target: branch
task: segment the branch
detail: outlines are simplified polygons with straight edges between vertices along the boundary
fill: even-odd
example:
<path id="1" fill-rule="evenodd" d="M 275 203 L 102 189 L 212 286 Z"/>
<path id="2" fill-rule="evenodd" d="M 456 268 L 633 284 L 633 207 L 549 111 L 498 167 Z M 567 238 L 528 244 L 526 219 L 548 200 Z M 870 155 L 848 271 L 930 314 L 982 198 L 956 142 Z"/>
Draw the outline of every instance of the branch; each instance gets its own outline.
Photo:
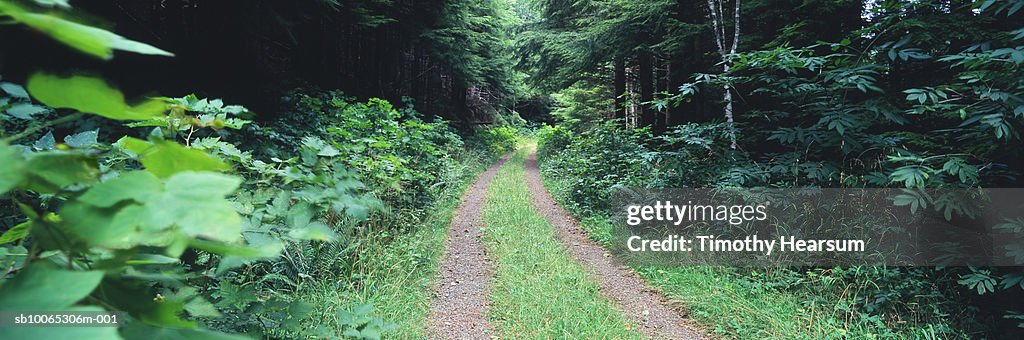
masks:
<path id="1" fill-rule="evenodd" d="M 81 117 L 83 114 L 79 112 L 56 119 L 52 120 L 37 126 L 29 128 L 17 134 L 1 139 L 0 140 L 0 144 L 8 144 L 12 142 L 28 136 L 46 128 L 75 120 Z"/>

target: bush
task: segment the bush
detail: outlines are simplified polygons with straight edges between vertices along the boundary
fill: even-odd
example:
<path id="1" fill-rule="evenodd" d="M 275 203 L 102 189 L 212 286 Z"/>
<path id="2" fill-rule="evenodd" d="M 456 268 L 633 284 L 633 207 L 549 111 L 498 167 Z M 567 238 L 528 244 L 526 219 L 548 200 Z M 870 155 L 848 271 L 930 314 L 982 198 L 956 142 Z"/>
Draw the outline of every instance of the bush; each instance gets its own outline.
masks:
<path id="1" fill-rule="evenodd" d="M 336 282 L 357 286 L 361 274 L 380 264 L 364 260 L 378 257 L 374 252 L 398 236 L 413 231 L 435 201 L 463 181 L 471 165 L 487 162 L 508 148 L 507 129 L 496 128 L 492 138 L 481 140 L 468 149 L 461 138 L 444 120 L 423 121 L 409 103 L 398 110 L 387 101 L 376 98 L 360 103 L 336 91 L 294 91 L 284 99 L 294 107 L 280 119 L 262 124 L 251 124 L 246 130 L 229 136 L 238 145 L 252 146 L 239 151 L 226 142 L 193 144 L 234 161 L 249 179 L 239 197 L 241 206 L 255 217 L 246 227 L 247 240 L 253 242 L 268 236 L 287 240 L 283 257 L 276 260 L 247 266 L 220 283 L 226 287 L 237 287 L 223 292 L 221 301 L 241 291 L 265 300 L 291 302 L 291 295 L 307 282 Z M 300 328 L 266 327 L 278 324 L 269 320 L 276 310 L 253 313 L 251 304 L 239 301 L 226 313 L 228 317 L 209 321 L 225 330 L 266 332 L 270 334 L 293 336 L 313 331 Z M 321 237 L 312 242 L 294 238 L 293 233 L 265 233 L 287 226 L 310 229 L 309 234 Z M 270 159 L 262 162 L 252 155 L 264 155 Z"/>
<path id="2" fill-rule="evenodd" d="M 782 176 L 776 177 L 751 160 L 747 154 L 730 148 L 723 124 L 686 124 L 653 139 L 646 130 L 623 129 L 617 122 L 607 122 L 575 135 L 563 125 L 543 128 L 538 134 L 538 157 L 546 178 L 552 182 L 555 195 L 579 214 L 587 226 L 603 226 L 611 212 L 611 192 L 617 187 L 650 188 L 694 187 L 732 187 L 762 185 L 787 178 Z M 966 303 L 957 292 L 958 269 L 860 267 L 836 268 L 778 268 L 767 270 L 752 268 L 739 268 L 728 272 L 752 290 L 770 289 L 800 297 L 804 306 L 833 306 L 834 316 L 839 320 L 847 320 L 851 334 L 869 334 L 898 337 L 910 334 L 925 334 L 954 337 L 966 330 L 980 328 L 976 311 L 959 308 Z M 587 229 L 598 242 L 607 242 L 607 227 Z M 985 273 L 990 277 L 999 274 Z"/>
<path id="3" fill-rule="evenodd" d="M 556 128 L 540 137 L 538 154 L 540 155 L 543 169 L 564 184 L 564 192 L 558 193 L 580 208 L 591 211 L 609 208 L 611 191 L 616 186 L 646 187 L 650 183 L 655 165 L 650 158 L 651 154 L 650 149 L 642 142 L 651 138 L 648 130 L 621 129 L 614 121 L 597 126 L 576 136 L 571 136 L 567 129 Z M 558 146 L 566 146 L 557 150 Z"/>
<path id="4" fill-rule="evenodd" d="M 518 142 L 519 130 L 509 126 L 498 126 L 479 129 L 476 129 L 474 135 L 469 139 L 469 143 L 473 145 L 497 154 L 504 154 L 513 151 L 517 148 Z"/>

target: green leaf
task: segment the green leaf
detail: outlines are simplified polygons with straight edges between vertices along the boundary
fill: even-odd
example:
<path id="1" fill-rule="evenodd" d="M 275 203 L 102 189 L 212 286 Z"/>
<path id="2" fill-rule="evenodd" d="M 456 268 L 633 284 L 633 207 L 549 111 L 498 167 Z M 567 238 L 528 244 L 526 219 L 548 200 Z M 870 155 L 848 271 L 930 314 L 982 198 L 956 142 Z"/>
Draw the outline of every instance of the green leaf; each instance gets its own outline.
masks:
<path id="1" fill-rule="evenodd" d="M 0 12 L 14 20 L 37 30 L 66 45 L 89 55 L 104 59 L 112 59 L 114 50 L 121 50 L 143 54 L 173 56 L 173 54 L 150 45 L 128 39 L 107 30 L 78 23 L 48 14 L 33 13 L 7 1 L 0 3 Z"/>
<path id="2" fill-rule="evenodd" d="M 56 6 L 64 8 L 70 8 L 69 0 L 34 0 L 35 3 L 42 6 L 49 6 L 51 7 Z"/>
<path id="3" fill-rule="evenodd" d="M 325 147 L 318 152 L 318 156 L 328 157 L 332 157 L 337 156 L 341 154 L 341 152 L 332 146 L 330 145 L 326 145 Z"/>
<path id="4" fill-rule="evenodd" d="M 29 78 L 27 85 L 29 93 L 38 101 L 50 107 L 73 109 L 81 112 L 99 115 L 107 118 L 119 120 L 145 120 L 160 116 L 166 111 L 167 105 L 163 101 L 152 99 L 140 105 L 132 106 L 126 103 L 123 94 L 118 90 L 109 86 L 103 79 L 83 76 L 73 76 L 66 78 L 44 73 L 36 73 Z"/>
<path id="5" fill-rule="evenodd" d="M 17 225 L 13 227 L 5 232 L 0 237 L 0 244 L 10 243 L 21 239 L 28 235 L 28 233 L 32 225 L 32 221 L 28 221 Z"/>
<path id="6" fill-rule="evenodd" d="M 19 119 L 30 120 L 34 118 L 33 115 L 48 111 L 47 108 L 31 104 L 25 103 L 20 103 L 11 106 L 6 112 L 7 114 Z"/>
<path id="7" fill-rule="evenodd" d="M 928 168 L 920 165 L 909 165 L 896 169 L 890 176 L 891 182 L 903 182 L 907 188 L 919 188 L 924 187 L 925 182 L 929 177 Z"/>
<path id="8" fill-rule="evenodd" d="M 275 242 L 265 244 L 259 247 L 246 246 L 237 244 L 230 244 L 207 241 L 199 240 L 190 240 L 189 245 L 190 247 L 225 256 L 225 259 L 229 257 L 236 257 L 248 259 L 273 258 L 278 256 L 284 248 L 281 242 Z"/>
<path id="9" fill-rule="evenodd" d="M 182 198 L 199 200 L 208 199 L 211 197 L 222 198 L 227 195 L 232 193 L 241 183 L 241 179 L 237 177 L 209 172 L 184 172 L 167 179 L 166 183 L 167 191 L 176 195 Z"/>
<path id="10" fill-rule="evenodd" d="M 321 222 L 314 222 L 299 228 L 293 229 L 289 232 L 289 236 L 301 240 L 314 240 L 328 242 L 332 242 L 338 239 L 337 234 L 325 224 Z"/>
<path id="11" fill-rule="evenodd" d="M 75 148 L 83 148 L 98 144 L 97 138 L 99 129 L 96 130 L 88 131 L 78 133 L 64 138 L 64 142 L 69 146 Z"/>
<path id="12" fill-rule="evenodd" d="M 141 156 L 141 162 L 147 170 L 162 178 L 166 178 L 181 172 L 192 171 L 224 171 L 229 169 L 228 165 L 219 159 L 201 150 L 189 148 L 174 142 L 163 140 L 150 143 L 129 137 L 125 137 L 118 142 L 123 148 Z"/>
<path id="13" fill-rule="evenodd" d="M 214 305 L 204 298 L 200 297 L 197 297 L 190 300 L 185 304 L 185 309 L 191 316 L 200 317 L 220 318 L 222 315 L 215 305 Z"/>
<path id="14" fill-rule="evenodd" d="M 139 205 L 133 204 L 116 208 L 101 208 L 92 206 L 79 202 L 72 202 L 65 205 L 59 212 L 63 222 L 60 226 L 66 236 L 73 236 L 75 241 L 81 241 L 91 247 L 103 247 L 111 249 L 129 249 L 143 243 L 157 238 L 151 236 L 146 238 L 147 232 L 160 230 L 144 230 L 140 228 L 146 220 L 148 211 Z"/>
<path id="15" fill-rule="evenodd" d="M 168 299 L 168 300 L 156 303 L 149 306 L 150 308 L 140 315 L 139 319 L 147 324 L 187 329 L 191 329 L 196 327 L 195 321 L 183 319 L 185 302 L 180 300 L 174 300 Z"/>
<path id="16" fill-rule="evenodd" d="M 123 137 L 117 141 L 115 145 L 137 156 L 142 156 L 144 152 L 145 152 L 152 147 L 152 144 L 146 141 L 140 139 L 129 137 Z"/>
<path id="17" fill-rule="evenodd" d="M 69 185 L 83 183 L 91 183 L 97 181 L 100 173 L 96 159 L 88 155 L 54 152 L 31 154 L 26 165 L 30 181 L 29 186 L 34 190 L 45 192 L 53 192 Z"/>
<path id="18" fill-rule="evenodd" d="M 21 86 L 13 83 L 4 82 L 0 84 L 0 89 L 12 96 L 15 97 L 27 99 L 29 96 L 25 89 Z"/>
<path id="19" fill-rule="evenodd" d="M 245 336 L 222 333 L 203 329 L 190 329 L 162 328 L 154 327 L 138 323 L 133 323 L 123 329 L 122 334 L 126 340 L 151 340 L 155 339 L 166 340 L 246 340 L 251 338 Z"/>
<path id="20" fill-rule="evenodd" d="M 104 273 L 95 271 L 79 271 L 75 272 L 50 268 L 44 264 L 35 264 L 22 270 L 14 277 L 0 286 L 0 310 L 7 311 L 44 311 L 65 310 L 91 293 L 100 282 Z"/>
<path id="21" fill-rule="evenodd" d="M 37 150 L 54 150 L 56 146 L 56 141 L 51 131 L 33 143 L 32 147 Z"/>
<path id="22" fill-rule="evenodd" d="M 127 264 L 132 265 L 141 265 L 164 264 L 177 264 L 181 261 L 177 258 L 156 254 L 137 254 L 127 261 Z"/>
<path id="23" fill-rule="evenodd" d="M 0 195 L 1 195 L 21 184 L 25 178 L 24 169 L 24 160 L 18 148 L 3 144 L 0 144 Z"/>
<path id="24" fill-rule="evenodd" d="M 147 227 L 159 229 L 175 224 L 185 233 L 191 236 L 200 236 L 210 239 L 231 242 L 241 240 L 241 218 L 236 211 L 233 204 L 224 198 L 236 189 L 242 181 L 237 177 L 208 172 L 183 172 L 166 180 L 164 193 L 148 204 L 149 213 Z"/>
<path id="25" fill-rule="evenodd" d="M 162 184 L 159 179 L 149 172 L 143 171 L 133 171 L 124 174 L 117 178 L 97 184 L 92 187 L 84 194 L 78 198 L 78 201 L 90 204 L 97 207 L 111 207 L 125 200 L 133 200 L 140 203 L 146 202 L 159 195 L 162 190 Z"/>

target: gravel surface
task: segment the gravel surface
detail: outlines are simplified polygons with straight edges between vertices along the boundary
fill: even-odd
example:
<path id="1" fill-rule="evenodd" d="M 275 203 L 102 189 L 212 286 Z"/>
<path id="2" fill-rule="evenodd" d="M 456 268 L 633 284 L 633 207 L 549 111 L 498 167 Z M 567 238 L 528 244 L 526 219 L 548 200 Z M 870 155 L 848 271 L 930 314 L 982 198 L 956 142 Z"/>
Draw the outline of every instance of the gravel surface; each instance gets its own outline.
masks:
<path id="1" fill-rule="evenodd" d="M 591 240 L 575 219 L 559 206 L 555 202 L 544 186 L 539 171 L 535 153 L 531 153 L 526 160 L 527 183 L 532 194 L 533 203 L 540 213 L 557 229 L 560 240 L 569 252 L 577 261 L 590 270 L 591 274 L 599 283 L 600 289 L 605 296 L 614 301 L 629 319 L 648 337 L 658 339 L 700 339 L 705 338 L 698 329 L 690 324 L 680 311 L 669 306 L 666 298 L 621 262 L 608 255 L 602 247 Z"/>
<path id="2" fill-rule="evenodd" d="M 480 175 L 472 185 L 464 194 L 461 202 L 452 219 L 445 250 L 439 269 L 438 278 L 435 284 L 435 298 L 432 302 L 427 322 L 428 334 L 431 339 L 488 339 L 492 337 L 494 328 L 487 319 L 489 281 L 492 276 L 491 266 L 482 243 L 480 229 L 483 225 L 483 212 L 486 201 L 487 188 L 500 167 L 510 156 L 505 156 Z"/>

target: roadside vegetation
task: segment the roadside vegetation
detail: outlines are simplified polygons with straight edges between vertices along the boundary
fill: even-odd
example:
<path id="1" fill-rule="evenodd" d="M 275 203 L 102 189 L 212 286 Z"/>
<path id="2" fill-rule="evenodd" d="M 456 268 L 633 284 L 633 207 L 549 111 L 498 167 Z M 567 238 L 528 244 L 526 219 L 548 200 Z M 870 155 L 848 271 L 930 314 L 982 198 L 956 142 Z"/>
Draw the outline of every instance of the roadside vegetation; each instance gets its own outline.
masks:
<path id="1" fill-rule="evenodd" d="M 889 188 L 914 191 L 1017 187 L 1023 184 L 1020 129 L 1024 120 L 1024 33 L 1021 26 L 1024 2 L 1008 1 L 714 1 L 684 3 L 656 1 L 619 6 L 601 3 L 576 3 L 575 11 L 563 11 L 553 0 L 536 23 L 543 28 L 527 46 L 542 52 L 532 65 L 537 72 L 560 80 L 555 103 L 556 125 L 539 133 L 539 159 L 550 188 L 588 227 L 594 240 L 610 242 L 611 193 L 617 188 Z M 652 282 L 680 300 L 715 333 L 727 337 L 816 338 L 825 335 L 853 338 L 1019 338 L 1024 332 L 1020 307 L 1024 297 L 1024 274 L 1019 267 L 891 267 L 845 266 L 837 267 L 723 268 L 635 268 Z M 933 197 L 896 201 L 893 205 L 932 210 L 950 220 L 971 220 L 970 204 Z M 1007 216 L 985 230 L 991 238 L 1022 243 L 1020 218 Z M 1003 246 L 993 251 L 1020 261 L 1018 246 Z M 589 20 L 570 20 L 581 13 L 590 13 Z M 579 41 L 606 48 L 584 49 Z M 944 246 L 959 247 L 957 240 Z"/>

